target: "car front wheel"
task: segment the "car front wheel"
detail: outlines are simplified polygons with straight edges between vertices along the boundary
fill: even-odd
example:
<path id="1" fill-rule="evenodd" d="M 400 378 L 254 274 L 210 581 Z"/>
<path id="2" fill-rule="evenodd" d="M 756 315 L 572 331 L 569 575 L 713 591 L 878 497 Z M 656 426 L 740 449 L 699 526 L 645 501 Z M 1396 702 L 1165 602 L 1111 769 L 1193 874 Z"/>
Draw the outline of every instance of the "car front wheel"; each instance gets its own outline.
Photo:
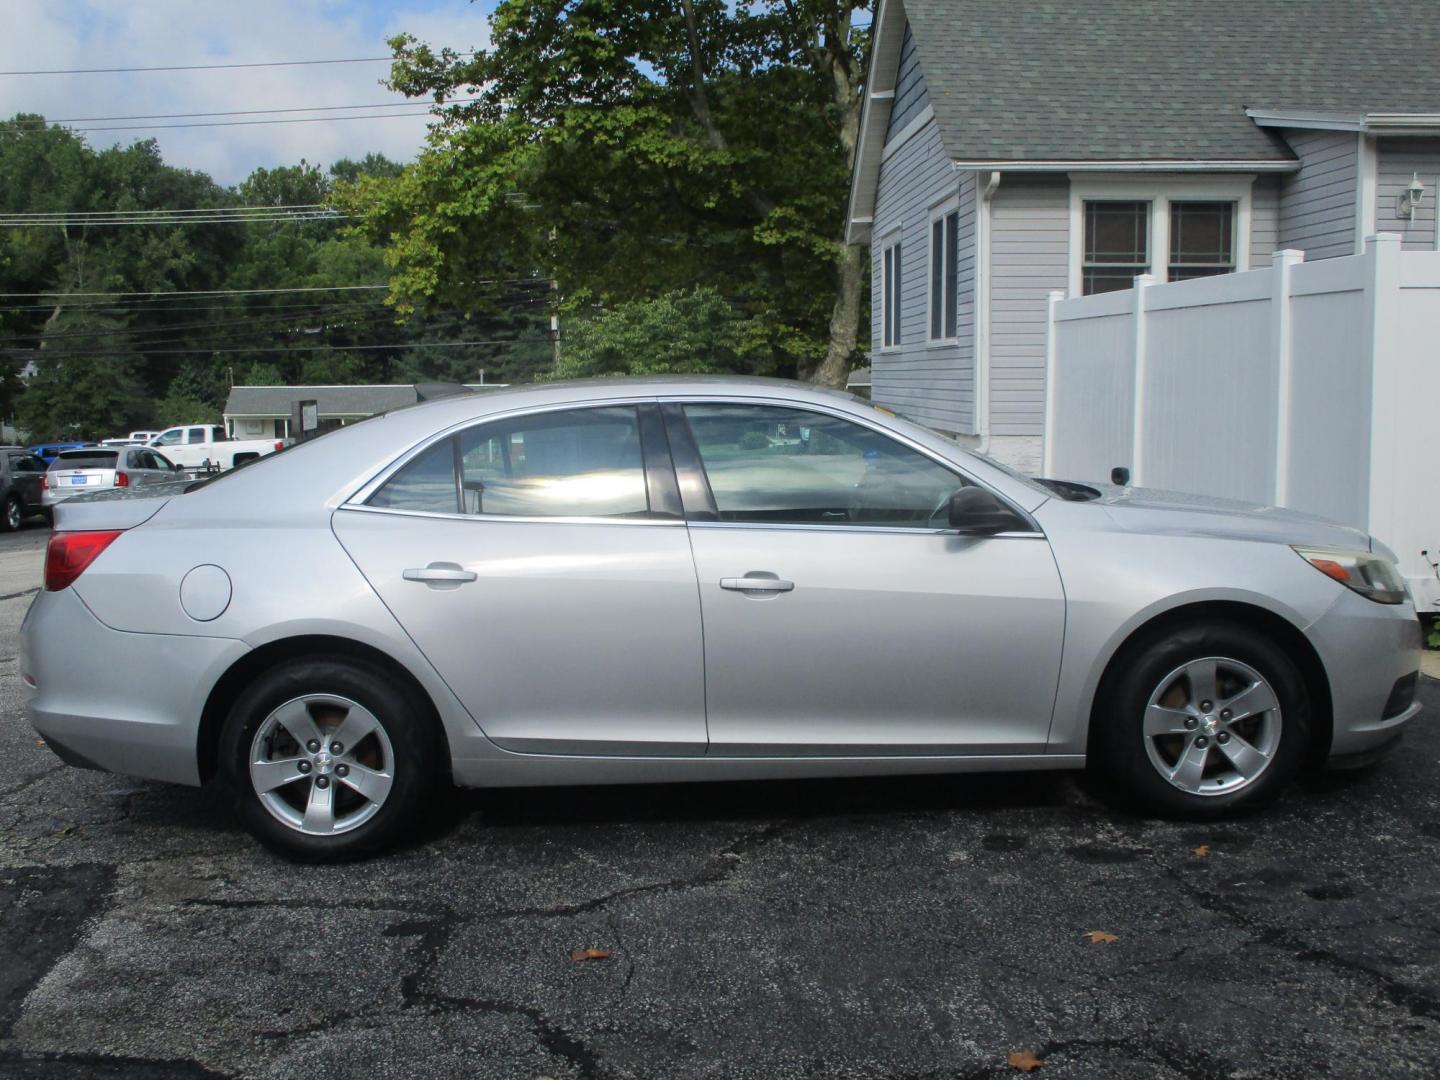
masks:
<path id="1" fill-rule="evenodd" d="M 225 780 L 235 794 L 238 813 L 248 830 L 267 847 L 298 861 L 331 862 L 367 857 L 393 844 L 413 828 L 424 811 L 425 799 L 438 772 L 438 751 L 427 714 L 401 689 L 365 668 L 344 659 L 295 660 L 269 670 L 253 682 L 235 702 L 221 735 L 221 759 Z"/>
<path id="2" fill-rule="evenodd" d="M 1092 766 L 1144 807 L 1169 816 L 1202 820 L 1264 805 L 1277 796 L 1298 774 L 1311 735 L 1310 704 L 1303 677 L 1290 657 L 1270 639 L 1241 624 L 1215 623 L 1186 626 L 1149 638 L 1120 657 L 1100 696 L 1093 719 Z"/>

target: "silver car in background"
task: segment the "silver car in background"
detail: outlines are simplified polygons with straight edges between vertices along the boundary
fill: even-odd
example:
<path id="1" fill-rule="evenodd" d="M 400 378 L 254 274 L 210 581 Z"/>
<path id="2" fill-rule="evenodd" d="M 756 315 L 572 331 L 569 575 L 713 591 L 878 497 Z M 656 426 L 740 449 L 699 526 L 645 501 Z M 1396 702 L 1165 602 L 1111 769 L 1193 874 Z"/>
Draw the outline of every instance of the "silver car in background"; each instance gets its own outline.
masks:
<path id="1" fill-rule="evenodd" d="M 1309 764 L 1362 761 L 1394 745 L 1415 713 L 1420 627 L 1390 552 L 1359 531 L 1289 512 L 1151 492 L 1026 479 L 933 432 L 844 394 L 770 380 L 674 378 L 549 384 L 439 400 L 360 422 L 207 482 L 76 499 L 60 505 L 41 592 L 23 624 L 21 668 L 32 724 L 66 762 L 181 783 L 225 782 L 247 827 L 263 842 L 295 858 L 329 861 L 377 852 L 410 828 L 438 783 L 476 787 L 1093 767 L 1115 791 L 1156 813 L 1202 819 L 1263 805 Z"/>
<path id="2" fill-rule="evenodd" d="M 175 466 L 157 452 L 141 446 L 98 447 L 61 451 L 47 469 L 43 483 L 42 504 L 49 509 L 72 497 L 118 488 L 140 487 L 176 480 Z"/>

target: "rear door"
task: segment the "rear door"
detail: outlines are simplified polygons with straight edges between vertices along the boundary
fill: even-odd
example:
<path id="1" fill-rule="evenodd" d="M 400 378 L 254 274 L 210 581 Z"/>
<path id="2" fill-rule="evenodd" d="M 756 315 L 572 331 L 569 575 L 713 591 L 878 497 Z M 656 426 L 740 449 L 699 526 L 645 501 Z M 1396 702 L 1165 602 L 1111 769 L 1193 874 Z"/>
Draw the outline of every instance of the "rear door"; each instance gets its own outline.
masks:
<path id="1" fill-rule="evenodd" d="M 695 571 L 658 409 L 652 402 L 537 411 L 489 421 L 433 442 L 338 511 L 332 520 L 336 535 L 379 595 L 490 737 L 505 749 L 533 753 L 703 755 L 706 743 L 703 653 Z"/>
<path id="2" fill-rule="evenodd" d="M 46 470 L 45 463 L 33 454 L 8 454 L 13 487 L 21 496 L 27 508 L 39 507 L 41 503 L 41 480 Z"/>
<path id="3" fill-rule="evenodd" d="M 1038 530 L 991 537 L 962 536 L 949 529 L 945 511 L 951 493 L 974 480 L 886 433 L 834 414 L 754 403 L 690 402 L 664 406 L 685 501 L 702 602 L 710 753 L 742 756 L 944 754 L 1041 754 L 1045 749 L 1058 676 L 1064 619 L 1064 594 L 1048 543 Z"/>

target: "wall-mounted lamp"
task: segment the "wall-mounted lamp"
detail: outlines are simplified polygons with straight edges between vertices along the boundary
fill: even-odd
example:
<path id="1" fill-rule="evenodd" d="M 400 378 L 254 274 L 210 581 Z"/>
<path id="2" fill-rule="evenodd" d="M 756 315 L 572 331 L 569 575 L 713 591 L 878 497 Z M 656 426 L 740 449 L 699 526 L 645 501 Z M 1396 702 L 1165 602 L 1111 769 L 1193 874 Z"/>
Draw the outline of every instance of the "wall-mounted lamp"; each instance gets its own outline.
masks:
<path id="1" fill-rule="evenodd" d="M 1407 218 L 1413 222 L 1417 210 L 1426 190 L 1417 173 L 1413 175 L 1412 180 L 1407 188 L 1401 192 L 1398 202 L 1398 216 Z"/>

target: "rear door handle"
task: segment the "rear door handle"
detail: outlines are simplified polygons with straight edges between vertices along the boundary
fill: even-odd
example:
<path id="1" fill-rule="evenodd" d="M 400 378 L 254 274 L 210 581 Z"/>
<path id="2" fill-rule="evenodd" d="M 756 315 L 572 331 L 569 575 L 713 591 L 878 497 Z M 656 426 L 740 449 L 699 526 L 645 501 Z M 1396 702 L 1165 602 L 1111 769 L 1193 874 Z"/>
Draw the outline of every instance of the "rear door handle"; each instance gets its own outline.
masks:
<path id="1" fill-rule="evenodd" d="M 746 592 L 770 592 L 775 593 L 792 591 L 795 587 L 794 582 L 780 579 L 774 575 L 762 576 L 754 572 L 743 577 L 728 577 L 720 579 L 720 587 L 723 589 Z"/>
<path id="2" fill-rule="evenodd" d="M 449 589 L 458 588 L 462 584 L 475 581 L 478 575 L 472 571 L 466 570 L 457 564 L 446 562 L 433 562 L 425 567 L 405 569 L 402 575 L 404 580 L 422 582 L 432 588 L 441 589 Z"/>

